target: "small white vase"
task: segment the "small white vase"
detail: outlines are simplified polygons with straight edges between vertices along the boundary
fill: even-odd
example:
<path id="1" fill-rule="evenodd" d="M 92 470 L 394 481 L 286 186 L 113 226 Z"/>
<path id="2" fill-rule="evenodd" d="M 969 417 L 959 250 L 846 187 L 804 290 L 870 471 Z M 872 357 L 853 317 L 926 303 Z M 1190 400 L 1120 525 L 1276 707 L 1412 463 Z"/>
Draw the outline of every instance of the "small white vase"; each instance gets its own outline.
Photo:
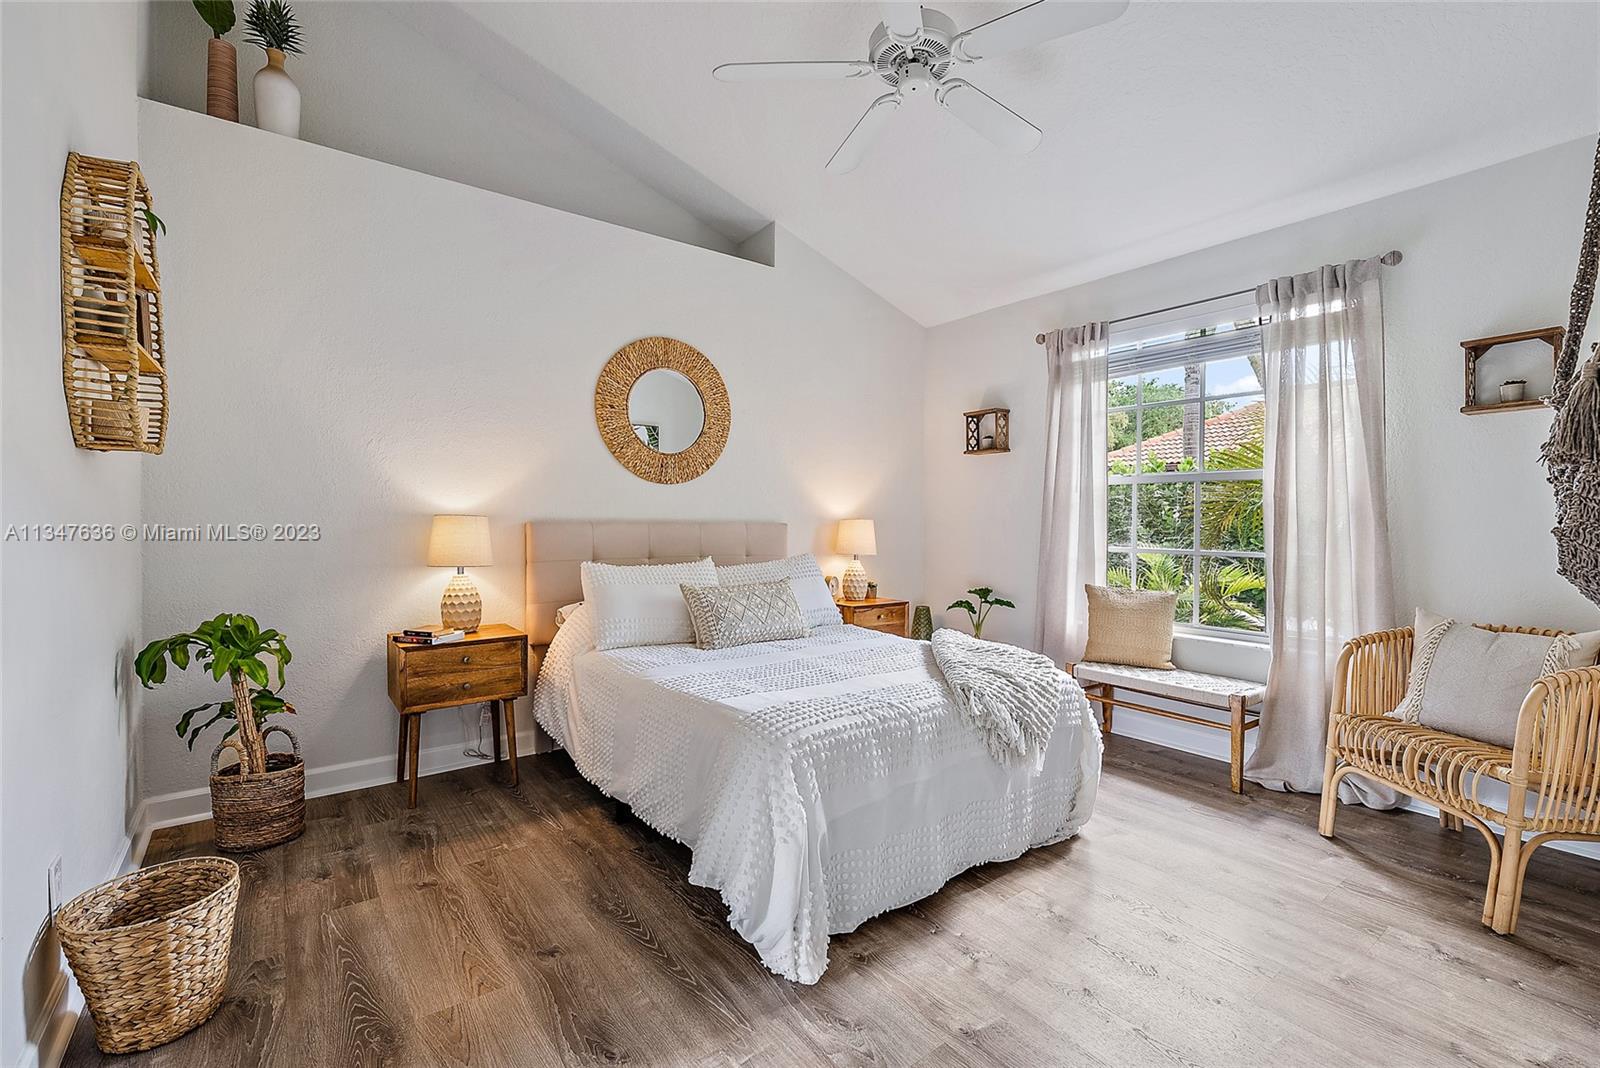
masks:
<path id="1" fill-rule="evenodd" d="M 301 92 L 285 69 L 285 53 L 277 49 L 266 49 L 268 63 L 256 73 L 253 80 L 256 122 L 257 128 L 297 139 L 299 135 L 301 108 Z"/>
<path id="2" fill-rule="evenodd" d="M 1515 383 L 1507 382 L 1498 387 L 1501 403 L 1507 403 L 1523 401 L 1525 393 L 1525 384 L 1519 382 Z"/>

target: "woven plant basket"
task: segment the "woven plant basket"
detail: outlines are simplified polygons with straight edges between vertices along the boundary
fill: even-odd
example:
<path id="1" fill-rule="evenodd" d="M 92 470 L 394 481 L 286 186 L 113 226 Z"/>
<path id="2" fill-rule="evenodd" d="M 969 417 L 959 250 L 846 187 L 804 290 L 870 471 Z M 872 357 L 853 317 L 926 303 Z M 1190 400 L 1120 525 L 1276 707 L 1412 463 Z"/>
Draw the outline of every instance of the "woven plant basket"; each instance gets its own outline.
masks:
<path id="1" fill-rule="evenodd" d="M 267 755 L 267 770 L 261 775 L 246 775 L 241 763 L 219 771 L 218 763 L 224 748 L 239 748 L 232 738 L 220 743 L 212 755 L 210 781 L 215 840 L 218 849 L 230 852 L 244 852 L 267 848 L 298 837 L 304 830 L 305 794 L 304 766 L 297 738 L 286 727 L 268 726 L 262 732 L 262 739 L 274 732 L 285 734 L 293 749 L 292 754 L 272 753 Z"/>
<path id="2" fill-rule="evenodd" d="M 240 883 L 238 866 L 229 859 L 210 857 L 175 861 L 147 868 L 85 891 L 67 904 L 55 917 L 55 929 L 96 1025 L 96 1041 L 101 1051 L 112 1054 L 145 1050 L 178 1038 L 211 1017 L 223 998 Z"/>

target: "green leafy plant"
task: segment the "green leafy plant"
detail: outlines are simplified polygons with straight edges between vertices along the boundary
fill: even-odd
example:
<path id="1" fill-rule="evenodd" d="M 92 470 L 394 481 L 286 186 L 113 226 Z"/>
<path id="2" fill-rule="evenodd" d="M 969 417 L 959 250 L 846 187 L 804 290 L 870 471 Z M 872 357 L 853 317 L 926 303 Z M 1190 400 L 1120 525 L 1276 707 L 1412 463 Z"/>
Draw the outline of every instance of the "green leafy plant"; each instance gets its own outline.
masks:
<path id="1" fill-rule="evenodd" d="M 958 600 L 948 605 L 947 610 L 961 609 L 967 612 L 971 621 L 974 636 L 981 638 L 983 625 L 991 610 L 996 607 L 1013 608 L 1017 607 L 1011 601 L 993 596 L 994 590 L 988 587 L 970 588 L 967 593 L 978 600 L 976 605 L 969 599 Z"/>
<path id="2" fill-rule="evenodd" d="M 281 0 L 253 0 L 245 16 L 247 41 L 265 49 L 273 49 L 292 54 L 301 54 L 303 50 L 300 43 L 301 31 L 292 8 Z"/>
<path id="3" fill-rule="evenodd" d="M 263 630 L 250 615 L 223 613 L 189 631 L 149 643 L 135 658 L 135 673 L 147 689 L 166 681 L 168 660 L 179 670 L 185 670 L 193 663 L 210 672 L 215 681 L 228 677 L 234 695 L 231 700 L 207 703 L 185 711 L 175 728 L 191 749 L 200 733 L 220 720 L 234 721 L 224 738 L 225 743 L 237 732 L 241 737 L 232 743 L 246 772 L 256 775 L 266 770 L 266 749 L 261 735 L 268 715 L 295 712 L 294 708 L 281 698 L 285 667 L 293 658 L 282 634 L 274 629 Z M 213 708 L 218 712 L 197 727 L 192 726 L 195 715 Z M 275 660 L 277 689 L 271 689 L 269 671 L 265 657 Z"/>
<path id="4" fill-rule="evenodd" d="M 147 207 L 142 207 L 138 209 L 142 216 L 148 230 L 153 234 L 164 234 L 167 228 L 164 222 L 154 211 Z"/>
<path id="5" fill-rule="evenodd" d="M 220 39 L 234 27 L 236 19 L 233 0 L 192 0 L 194 8 L 212 31 L 215 38 Z"/>

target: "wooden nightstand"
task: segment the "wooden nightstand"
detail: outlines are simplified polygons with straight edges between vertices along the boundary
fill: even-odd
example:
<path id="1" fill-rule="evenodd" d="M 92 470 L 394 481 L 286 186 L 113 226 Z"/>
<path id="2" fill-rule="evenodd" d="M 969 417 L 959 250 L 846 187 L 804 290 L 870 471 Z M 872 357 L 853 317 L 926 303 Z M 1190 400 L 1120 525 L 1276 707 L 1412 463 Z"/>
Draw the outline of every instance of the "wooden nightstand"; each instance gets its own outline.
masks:
<path id="1" fill-rule="evenodd" d="M 397 641 L 394 633 L 389 634 L 387 658 L 388 693 L 399 714 L 399 739 L 396 782 L 406 779 L 409 766 L 409 807 L 416 807 L 421 715 L 432 709 L 484 702 L 491 703 L 494 763 L 499 764 L 501 744 L 500 718 L 503 713 L 512 786 L 518 783 L 514 701 L 528 690 L 528 646 L 526 633 L 505 624 L 487 624 L 468 634 L 464 640 L 440 645 L 413 645 Z"/>
<path id="2" fill-rule="evenodd" d="M 899 636 L 907 636 L 910 614 L 908 601 L 884 598 L 871 598 L 863 600 L 837 600 L 844 623 Z"/>

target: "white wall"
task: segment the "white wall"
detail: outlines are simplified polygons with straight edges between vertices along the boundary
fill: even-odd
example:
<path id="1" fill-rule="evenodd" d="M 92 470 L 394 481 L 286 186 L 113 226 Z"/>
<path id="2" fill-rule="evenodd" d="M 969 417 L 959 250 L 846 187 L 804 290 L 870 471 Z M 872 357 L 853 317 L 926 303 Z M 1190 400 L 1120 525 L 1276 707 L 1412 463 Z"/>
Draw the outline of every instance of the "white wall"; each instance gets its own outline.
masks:
<path id="1" fill-rule="evenodd" d="M 0 541 L 0 944 L 0 1064 L 10 1066 L 29 1055 L 66 980 L 53 943 L 35 943 L 47 915 L 47 866 L 62 857 L 64 894 L 70 896 L 112 874 L 127 849 L 126 823 L 138 785 L 133 759 L 138 702 L 128 683 L 132 647 L 140 633 L 140 547 L 134 542 L 87 543 Z M 0 161 L 0 289 L 4 295 L 0 386 L 0 525 L 137 522 L 143 461 L 139 457 L 77 450 L 73 445 L 62 394 L 59 205 L 63 171 L 68 150 L 121 159 L 137 157 L 135 101 L 136 7 L 125 4 L 0 4 L 0 125 L 5 139 Z"/>
<path id="2" fill-rule="evenodd" d="M 1062 325 L 1125 316 L 1248 287 L 1274 276 L 1399 248 L 1405 262 L 1384 274 L 1390 510 L 1399 623 L 1419 605 L 1477 620 L 1593 629 L 1600 613 L 1555 573 L 1552 499 L 1536 457 L 1550 426 L 1550 414 L 1535 410 L 1470 417 L 1462 415 L 1462 339 L 1565 323 L 1594 150 L 1590 139 L 1556 147 L 1475 173 L 930 329 L 926 399 L 927 596 L 937 603 L 980 581 L 1014 597 L 1020 611 L 992 616 L 994 637 L 1027 644 L 1033 637 L 1042 477 L 1044 356 L 1034 334 Z M 1013 407 L 1012 452 L 1005 456 L 961 456 L 961 411 L 993 405 Z M 1176 655 L 1183 665 L 1265 678 L 1265 650 L 1180 641 Z M 1130 714 L 1117 720 L 1134 730 L 1149 718 Z M 1195 728 L 1191 742 L 1213 744 L 1211 733 Z"/>
<path id="3" fill-rule="evenodd" d="M 144 520 L 172 524 L 251 521 L 319 523 L 323 538 L 314 544 L 150 544 L 145 551 L 145 632 L 164 635 L 224 609 L 250 612 L 290 636 L 290 694 L 302 710 L 296 721 L 312 771 L 351 761 L 392 769 L 396 723 L 384 689 L 384 630 L 434 618 L 447 573 L 423 566 L 429 515 L 440 510 L 490 514 L 496 565 L 474 571 L 489 619 L 521 623 L 522 521 L 536 517 L 747 518 L 787 520 L 792 551 L 814 550 L 834 572 L 833 519 L 859 514 L 877 518 L 881 552 L 871 564 L 886 593 L 917 597 L 922 577 L 921 328 L 784 233 L 778 235 L 776 268 L 760 265 L 149 102 L 141 105 L 140 155 L 169 227 L 162 250 L 173 412 L 166 454 L 145 472 Z M 654 333 L 694 343 L 720 369 L 732 401 L 732 430 L 723 456 L 706 475 L 680 486 L 655 486 L 630 475 L 606 451 L 593 422 L 593 390 L 599 369 L 619 346 Z M 205 768 L 170 730 L 175 714 L 216 688 L 187 678 L 147 697 L 146 761 L 150 794 L 204 788 Z M 462 725 L 455 712 L 429 714 L 423 745 L 460 754 Z"/>
<path id="4" fill-rule="evenodd" d="M 302 92 L 302 139 L 708 248 L 731 253 L 737 243 L 594 148 L 550 111 L 550 93 L 532 102 L 516 99 L 484 73 L 484 55 L 462 57 L 413 26 L 405 3 L 320 1 L 295 5 L 304 33 L 305 55 L 289 57 L 288 68 Z M 203 113 L 205 105 L 206 44 L 211 32 L 187 0 L 153 0 L 150 15 L 147 97 Z M 241 123 L 254 124 L 252 78 L 266 61 L 262 49 L 244 42 L 244 3 L 235 4 L 240 21 L 227 38 L 237 47 Z M 438 15 L 466 19 L 462 11 Z"/>

